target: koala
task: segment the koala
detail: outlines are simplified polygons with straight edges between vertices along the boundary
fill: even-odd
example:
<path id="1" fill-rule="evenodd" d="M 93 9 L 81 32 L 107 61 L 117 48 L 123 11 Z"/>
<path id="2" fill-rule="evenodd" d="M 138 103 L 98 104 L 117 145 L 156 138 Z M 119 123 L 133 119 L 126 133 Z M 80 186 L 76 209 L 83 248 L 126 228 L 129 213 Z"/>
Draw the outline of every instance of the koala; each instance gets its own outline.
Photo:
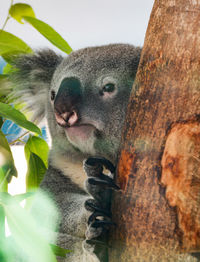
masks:
<path id="1" fill-rule="evenodd" d="M 73 251 L 65 258 L 59 258 L 59 261 L 74 262 L 91 262 L 108 261 L 108 247 L 106 243 L 109 229 L 113 225 L 110 211 L 112 190 L 119 190 L 118 186 L 114 183 L 113 176 L 119 150 L 121 133 L 129 97 L 136 73 L 140 58 L 141 48 L 126 44 L 112 44 L 103 46 L 86 48 L 73 52 L 64 58 L 50 50 L 41 50 L 32 54 L 16 56 L 12 65 L 17 69 L 9 76 L 14 85 L 13 95 L 19 100 L 25 102 L 28 110 L 33 111 L 33 120 L 40 121 L 46 117 L 51 141 L 51 147 L 49 155 L 49 163 L 47 172 L 40 186 L 41 189 L 49 193 L 59 211 L 61 216 L 57 234 L 57 244 L 62 247 Z M 105 175 L 106 168 L 109 172 Z"/>

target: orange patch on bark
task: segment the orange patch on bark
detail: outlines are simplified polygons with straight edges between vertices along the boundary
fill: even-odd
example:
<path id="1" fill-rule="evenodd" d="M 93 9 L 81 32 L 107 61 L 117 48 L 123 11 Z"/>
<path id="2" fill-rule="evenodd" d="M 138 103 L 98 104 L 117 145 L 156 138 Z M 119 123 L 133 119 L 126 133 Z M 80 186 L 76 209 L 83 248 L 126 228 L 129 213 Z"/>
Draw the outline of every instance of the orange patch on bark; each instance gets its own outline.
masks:
<path id="1" fill-rule="evenodd" d="M 134 158 L 135 154 L 125 151 L 127 150 L 122 150 L 121 153 L 118 166 L 118 176 L 117 176 L 120 187 L 122 190 L 126 190 L 128 181 L 129 179 L 129 175 L 131 174 Z"/>
<path id="2" fill-rule="evenodd" d="M 183 233 L 183 238 L 181 241 L 183 244 L 182 248 L 188 251 L 199 250 L 200 248 L 200 123 L 197 121 L 189 121 L 186 123 L 178 123 L 173 126 L 167 138 L 161 163 L 162 165 L 162 171 L 161 182 L 166 188 L 166 197 L 168 200 L 170 205 L 177 208 L 178 225 Z"/>

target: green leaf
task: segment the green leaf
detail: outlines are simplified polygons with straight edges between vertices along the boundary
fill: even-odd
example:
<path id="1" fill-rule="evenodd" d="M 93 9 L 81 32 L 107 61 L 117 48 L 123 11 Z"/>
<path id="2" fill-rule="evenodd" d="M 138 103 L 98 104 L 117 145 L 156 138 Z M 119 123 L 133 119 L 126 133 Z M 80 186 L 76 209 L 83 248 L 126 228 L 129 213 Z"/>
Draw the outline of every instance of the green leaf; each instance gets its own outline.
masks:
<path id="1" fill-rule="evenodd" d="M 13 66 L 10 64 L 8 63 L 4 66 L 3 71 L 3 75 L 0 75 L 1 76 L 6 76 L 7 81 L 8 79 L 7 75 L 8 75 L 12 73 L 17 71 L 17 69 Z"/>
<path id="2" fill-rule="evenodd" d="M 7 192 L 8 190 L 8 183 L 4 172 L 2 168 L 0 168 L 0 192 Z"/>
<path id="3" fill-rule="evenodd" d="M 26 177 L 26 190 L 27 192 L 31 191 L 35 191 L 39 186 L 43 178 L 46 171 L 46 168 L 44 163 L 41 159 L 40 157 L 39 157 L 35 154 L 31 152 L 29 152 L 30 156 L 29 155 L 28 167 Z"/>
<path id="4" fill-rule="evenodd" d="M 46 38 L 54 45 L 60 49 L 68 54 L 72 52 L 72 49 L 66 41 L 50 26 L 44 22 L 36 18 L 35 18 L 28 16 L 23 16 L 23 19 L 27 22 L 29 23 Z"/>
<path id="5" fill-rule="evenodd" d="M 48 145 L 45 140 L 39 137 L 34 136 L 30 136 L 27 142 L 25 148 L 25 152 L 26 158 L 29 162 L 30 155 L 30 151 L 31 152 L 35 154 L 39 157 L 41 158 L 41 159 L 44 163 L 47 169 L 48 165 L 48 155 L 49 149 Z"/>
<path id="6" fill-rule="evenodd" d="M 22 201 L 26 199 L 26 198 L 33 197 L 35 193 L 33 192 L 26 192 L 28 193 L 18 194 L 13 196 L 16 201 L 20 203 Z"/>
<path id="7" fill-rule="evenodd" d="M 0 146 L 2 147 L 11 154 L 11 158 L 13 159 L 10 147 L 6 138 L 2 131 L 0 129 Z"/>
<path id="8" fill-rule="evenodd" d="M 5 75 L 12 72 L 13 70 L 13 66 L 12 66 L 8 63 L 4 66 L 3 71 L 4 76 Z"/>
<path id="9" fill-rule="evenodd" d="M 0 204 L 0 261 L 6 262 L 5 253 L 5 215 L 3 207 Z"/>
<path id="10" fill-rule="evenodd" d="M 1 205 L 0 206 L 0 244 L 1 242 L 1 238 L 4 237 L 5 237 L 5 216 L 4 211 Z"/>
<path id="11" fill-rule="evenodd" d="M 22 113 L 11 106 L 0 102 L 0 116 L 2 116 L 7 119 L 11 120 L 14 122 L 18 125 L 28 130 L 36 133 L 40 135 L 42 134 L 40 129 L 34 124 L 26 119 L 26 117 Z"/>
<path id="12" fill-rule="evenodd" d="M 0 131 L 0 191 L 7 191 L 7 180 L 9 183 L 12 177 L 13 176 L 17 176 L 17 171 L 15 167 L 14 161 L 10 147 L 5 136 L 1 130 Z"/>
<path id="13" fill-rule="evenodd" d="M 0 55 L 8 54 L 10 53 L 14 54 L 15 52 L 18 53 L 31 53 L 32 51 L 32 50 L 24 41 L 12 34 L 2 30 L 0 30 Z"/>
<path id="14" fill-rule="evenodd" d="M 0 192 L 0 205 L 6 204 L 10 204 L 9 203 L 10 194 L 7 192 Z"/>
<path id="15" fill-rule="evenodd" d="M 19 3 L 12 5 L 9 11 L 9 14 L 16 20 L 20 23 L 23 24 L 22 19 L 23 16 L 35 17 L 35 14 L 31 6 L 27 4 L 22 3 Z"/>
<path id="16" fill-rule="evenodd" d="M 0 239 L 0 261 L 2 262 L 6 262 L 15 261 L 16 259 L 17 250 L 16 249 L 16 245 L 14 241 L 10 235 L 9 237 L 5 237 Z"/>
<path id="17" fill-rule="evenodd" d="M 12 51 L 6 52 L 2 54 L 2 57 L 7 63 L 12 64 L 15 59 L 22 54 L 26 54 L 28 52 L 24 52 L 21 50 L 16 50 Z"/>
<path id="18" fill-rule="evenodd" d="M 6 75 L 7 78 L 7 75 L 11 75 L 10 74 L 17 71 L 17 69 L 13 66 L 10 64 L 8 63 L 4 66 L 3 71 L 3 75 Z"/>
<path id="19" fill-rule="evenodd" d="M 8 77 L 4 74 L 0 74 L 0 80 L 6 80 L 7 78 Z"/>
<path id="20" fill-rule="evenodd" d="M 0 194 L 0 202 L 4 209 L 9 228 L 13 238 L 18 248 L 19 252 L 16 256 L 21 255 L 21 259 L 19 258 L 20 262 L 22 258 L 22 260 L 28 262 L 55 262 L 57 261 L 48 243 L 44 238 L 38 225 L 29 212 L 22 208 L 16 200 L 11 196 L 7 196 L 6 200 L 4 195 L 3 199 Z"/>
<path id="21" fill-rule="evenodd" d="M 44 175 L 46 172 L 48 164 L 48 156 L 49 148 L 46 142 L 42 139 L 38 137 L 34 136 L 30 136 L 24 148 L 26 160 L 27 160 L 27 164 L 26 185 L 26 192 L 31 191 L 37 189 L 43 179 Z M 26 209 L 27 207 L 28 209 L 32 202 L 32 199 L 29 199 L 26 204 Z"/>
<path id="22" fill-rule="evenodd" d="M 56 234 L 54 234 L 52 236 L 52 232 L 57 232 L 58 226 L 58 221 L 60 221 L 59 213 L 56 206 L 52 196 L 48 193 L 44 192 L 41 188 L 35 192 L 34 196 L 32 199 L 31 207 L 30 209 L 33 217 L 41 231 L 43 231 L 49 242 L 54 243 L 55 243 L 56 237 L 57 239 Z"/>
<path id="23" fill-rule="evenodd" d="M 4 118 L 0 117 L 0 128 L 1 128 L 4 122 L 3 123 L 3 119 Z"/>
<path id="24" fill-rule="evenodd" d="M 56 245 L 50 244 L 51 248 L 56 256 L 64 257 L 65 258 L 67 253 L 73 252 L 70 250 L 68 250 L 60 247 Z"/>

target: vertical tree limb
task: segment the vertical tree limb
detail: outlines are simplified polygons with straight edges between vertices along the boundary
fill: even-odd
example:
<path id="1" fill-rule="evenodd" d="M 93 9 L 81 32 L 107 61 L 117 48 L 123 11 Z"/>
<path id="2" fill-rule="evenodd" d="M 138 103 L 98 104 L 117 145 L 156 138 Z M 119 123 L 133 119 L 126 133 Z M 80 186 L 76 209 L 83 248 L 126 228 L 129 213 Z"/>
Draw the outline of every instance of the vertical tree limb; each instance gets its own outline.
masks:
<path id="1" fill-rule="evenodd" d="M 109 262 L 149 261 L 198 261 L 189 253 L 200 251 L 200 117 L 200 0 L 156 0 L 152 12 L 146 35 L 140 63 L 135 83 L 132 92 L 128 108 L 127 117 L 122 138 L 122 148 L 119 160 L 117 182 L 122 188 L 121 193 L 115 193 L 113 201 L 113 219 L 117 226 L 111 233 L 110 242 L 112 248 L 109 255 Z"/>

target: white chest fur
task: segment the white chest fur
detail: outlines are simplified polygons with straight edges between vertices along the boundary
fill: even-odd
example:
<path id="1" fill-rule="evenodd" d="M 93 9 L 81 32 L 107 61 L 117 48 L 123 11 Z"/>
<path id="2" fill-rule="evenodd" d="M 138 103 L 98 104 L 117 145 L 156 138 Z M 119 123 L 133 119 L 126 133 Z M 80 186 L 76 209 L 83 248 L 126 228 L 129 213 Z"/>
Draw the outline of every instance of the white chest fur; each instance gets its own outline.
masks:
<path id="1" fill-rule="evenodd" d="M 79 186 L 79 187 L 84 189 L 84 183 L 87 178 L 87 176 L 84 171 L 83 166 L 83 162 L 82 160 L 74 162 L 73 160 L 66 157 L 67 156 L 57 155 L 56 154 L 50 156 L 50 161 L 52 166 L 62 171 L 62 173 L 71 179 L 72 181 L 73 182 Z"/>

